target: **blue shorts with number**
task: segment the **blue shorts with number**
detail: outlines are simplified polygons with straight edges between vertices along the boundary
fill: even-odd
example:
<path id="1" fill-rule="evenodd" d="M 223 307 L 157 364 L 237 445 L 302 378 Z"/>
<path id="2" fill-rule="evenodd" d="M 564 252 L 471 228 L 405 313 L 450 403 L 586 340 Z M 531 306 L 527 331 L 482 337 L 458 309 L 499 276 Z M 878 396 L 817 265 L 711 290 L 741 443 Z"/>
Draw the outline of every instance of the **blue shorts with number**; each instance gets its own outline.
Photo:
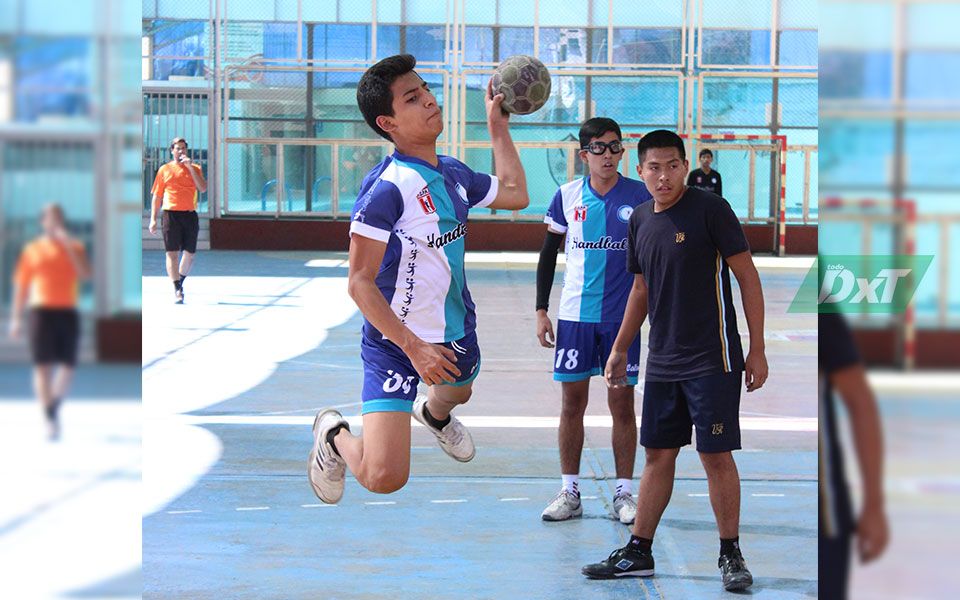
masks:
<path id="1" fill-rule="evenodd" d="M 619 329 L 620 323 L 587 323 L 559 320 L 557 327 L 557 336 L 554 360 L 554 380 L 564 382 L 580 381 L 595 375 L 602 375 L 608 358 Z M 629 348 L 627 354 L 627 377 L 629 385 L 636 385 L 638 381 L 640 353 L 639 334 Z"/>
<path id="2" fill-rule="evenodd" d="M 364 372 L 364 381 L 361 395 L 362 403 L 362 414 L 374 412 L 411 412 L 420 378 L 409 359 L 400 348 L 388 340 L 374 341 L 363 335 L 361 346 L 361 356 Z M 461 373 L 455 383 L 445 385 L 462 386 L 471 383 L 480 372 L 480 351 L 475 331 L 458 340 L 441 344 L 455 352 L 457 359 L 456 365 Z"/>

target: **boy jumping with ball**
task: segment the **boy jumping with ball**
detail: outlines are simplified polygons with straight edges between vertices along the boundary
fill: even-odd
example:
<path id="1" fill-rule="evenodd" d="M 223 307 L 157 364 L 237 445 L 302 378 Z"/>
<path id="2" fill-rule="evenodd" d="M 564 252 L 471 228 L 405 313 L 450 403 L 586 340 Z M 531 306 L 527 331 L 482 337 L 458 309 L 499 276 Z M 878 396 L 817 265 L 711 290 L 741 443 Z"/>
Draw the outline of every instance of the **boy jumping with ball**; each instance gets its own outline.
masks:
<path id="1" fill-rule="evenodd" d="M 488 84 L 485 105 L 497 176 L 476 173 L 453 157 L 437 155 L 436 142 L 443 129 L 443 114 L 428 86 L 414 70 L 416 59 L 410 55 L 396 55 L 380 61 L 365 72 L 357 87 L 358 105 L 368 125 L 397 148 L 365 177 L 354 209 L 350 231 L 348 291 L 365 317 L 361 345 L 364 380 L 362 391 L 363 436 L 354 436 L 342 414 L 329 408 L 318 413 L 313 427 L 314 443 L 309 456 L 308 475 L 316 495 L 325 503 L 337 503 L 343 494 L 346 467 L 370 491 L 389 494 L 405 486 L 410 470 L 411 414 L 436 436 L 443 451 L 460 462 L 472 460 L 475 450 L 471 435 L 450 411 L 469 400 L 481 364 L 474 305 L 465 281 L 464 244 L 469 209 L 486 207 L 503 210 L 523 209 L 529 202 L 524 171 L 508 130 L 508 117 L 502 110 L 503 95 L 493 96 Z M 429 386 L 428 394 L 417 396 L 417 385 L 421 380 Z"/>
<path id="2" fill-rule="evenodd" d="M 561 382 L 562 402 L 558 435 L 562 481 L 561 490 L 540 516 L 546 521 L 560 521 L 582 516 L 578 477 L 584 437 L 584 419 L 591 377 L 601 374 L 621 322 L 633 278 L 626 268 L 627 223 L 635 208 L 652 197 L 643 183 L 620 175 L 618 167 L 624 151 L 619 125 L 611 119 L 597 117 L 584 122 L 579 132 L 580 158 L 589 168 L 588 176 L 563 185 L 556 193 L 546 215 L 547 233 L 537 270 L 537 335 L 542 347 L 555 348 L 553 379 Z M 634 386 L 637 382 L 640 356 L 639 335 L 630 344 L 628 363 L 629 385 L 608 390 L 608 403 L 613 420 L 612 436 L 617 482 L 613 503 L 614 516 L 626 525 L 632 523 L 637 512 L 632 493 L 632 480 L 637 441 L 637 428 L 634 407 Z M 553 325 L 547 313 L 550 292 L 553 282 L 558 249 L 565 235 L 566 266 L 555 343 Z"/>

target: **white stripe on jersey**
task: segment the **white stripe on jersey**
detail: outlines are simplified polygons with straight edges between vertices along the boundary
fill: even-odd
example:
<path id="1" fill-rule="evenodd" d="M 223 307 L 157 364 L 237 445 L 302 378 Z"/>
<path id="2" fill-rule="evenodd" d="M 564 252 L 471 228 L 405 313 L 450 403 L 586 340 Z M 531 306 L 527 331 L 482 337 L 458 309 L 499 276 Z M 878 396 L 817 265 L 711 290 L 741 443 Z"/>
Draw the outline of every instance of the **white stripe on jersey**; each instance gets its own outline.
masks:
<path id="1" fill-rule="evenodd" d="M 572 239 L 584 239 L 583 230 L 583 222 L 575 219 L 575 208 L 583 205 L 583 187 L 587 179 L 581 178 L 560 186 L 563 214 L 567 222 L 565 248 L 565 271 L 558 318 L 562 320 L 575 321 L 580 321 L 582 291 L 584 286 L 585 252 L 584 248 L 573 248 Z"/>

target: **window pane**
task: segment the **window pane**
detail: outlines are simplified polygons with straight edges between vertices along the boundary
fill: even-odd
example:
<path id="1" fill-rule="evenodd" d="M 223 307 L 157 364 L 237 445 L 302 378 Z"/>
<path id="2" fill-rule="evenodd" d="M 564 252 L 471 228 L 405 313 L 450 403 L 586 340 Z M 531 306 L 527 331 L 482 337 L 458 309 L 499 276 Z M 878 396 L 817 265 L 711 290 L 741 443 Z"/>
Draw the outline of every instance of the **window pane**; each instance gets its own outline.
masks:
<path id="1" fill-rule="evenodd" d="M 587 30 L 574 28 L 540 28 L 540 50 L 539 57 L 541 61 L 547 64 L 584 64 L 586 60 L 586 48 Z"/>
<path id="2" fill-rule="evenodd" d="M 865 99 L 876 100 L 891 98 L 892 58 L 890 52 L 882 51 L 859 52 L 834 50 L 821 52 L 819 69 L 820 95 L 821 99 Z"/>
<path id="3" fill-rule="evenodd" d="M 765 65 L 770 64 L 770 30 L 726 30 L 704 29 L 703 33 L 702 50 L 702 63 L 710 65 Z"/>
<path id="4" fill-rule="evenodd" d="M 702 126 L 769 126 L 770 118 L 769 112 L 772 99 L 772 82 L 768 79 L 743 79 L 711 77 L 704 81 L 702 117 Z"/>
<path id="5" fill-rule="evenodd" d="M 506 27 L 500 29 L 500 44 L 498 62 L 506 58 L 513 55 L 519 54 L 534 55 L 533 36 L 533 28 Z"/>
<path id="6" fill-rule="evenodd" d="M 778 102 L 780 106 L 780 113 L 779 118 L 782 125 L 788 127 L 818 127 L 818 84 L 816 79 L 799 79 L 781 78 L 779 82 L 778 97 Z"/>
<path id="7" fill-rule="evenodd" d="M 490 27 L 476 26 L 467 26 L 465 33 L 464 50 L 465 62 L 494 62 L 493 47 L 493 29 Z"/>
<path id="8" fill-rule="evenodd" d="M 614 45 L 613 62 L 620 64 L 679 64 L 681 49 L 681 29 L 634 29 L 614 28 Z"/>
<path id="9" fill-rule="evenodd" d="M 908 53 L 906 61 L 906 82 L 905 97 L 911 100 L 944 101 L 954 104 L 960 99 L 960 79 L 948 74 L 960 72 L 960 52 L 954 51 L 913 51 Z"/>
<path id="10" fill-rule="evenodd" d="M 785 30 L 780 33 L 779 58 L 779 64 L 789 66 L 810 66 L 817 67 L 818 61 L 817 30 Z"/>
<path id="11" fill-rule="evenodd" d="M 445 62 L 445 27 L 442 23 L 433 25 L 408 25 L 406 33 L 406 52 L 415 56 L 419 62 Z"/>
<path id="12" fill-rule="evenodd" d="M 882 188 L 890 183 L 889 167 L 893 152 L 893 124 L 889 122 L 866 121 L 856 122 L 846 120 L 820 119 L 820 157 L 819 166 L 822 188 L 860 186 L 874 188 Z"/>

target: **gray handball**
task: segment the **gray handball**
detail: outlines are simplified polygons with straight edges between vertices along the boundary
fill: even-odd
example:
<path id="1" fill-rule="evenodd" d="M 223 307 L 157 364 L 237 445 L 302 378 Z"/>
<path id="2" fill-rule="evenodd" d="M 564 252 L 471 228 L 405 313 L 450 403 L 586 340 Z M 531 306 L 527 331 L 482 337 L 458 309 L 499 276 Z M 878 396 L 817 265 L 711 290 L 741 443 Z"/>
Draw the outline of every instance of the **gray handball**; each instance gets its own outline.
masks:
<path id="1" fill-rule="evenodd" d="M 551 80 L 549 72 L 539 59 L 527 55 L 514 55 L 504 60 L 495 70 L 492 81 L 493 94 L 503 93 L 505 97 L 501 106 L 508 112 L 521 115 L 530 114 L 543 106 L 549 97 L 551 89 Z"/>

